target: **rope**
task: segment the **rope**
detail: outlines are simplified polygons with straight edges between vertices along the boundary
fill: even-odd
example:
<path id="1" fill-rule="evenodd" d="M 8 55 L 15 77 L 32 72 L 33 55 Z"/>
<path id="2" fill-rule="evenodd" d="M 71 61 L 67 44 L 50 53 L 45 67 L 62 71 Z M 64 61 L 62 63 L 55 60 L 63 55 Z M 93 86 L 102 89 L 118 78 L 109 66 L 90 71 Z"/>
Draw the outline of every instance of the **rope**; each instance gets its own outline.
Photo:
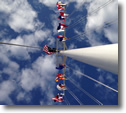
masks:
<path id="1" fill-rule="evenodd" d="M 71 97 L 72 95 L 74 99 L 81 105 L 83 105 L 83 104 L 75 95 L 72 91 L 67 88 L 67 90 L 71 95 Z"/>
<path id="2" fill-rule="evenodd" d="M 87 17 L 96 12 L 100 10 L 111 3 L 112 3 L 113 0 L 109 0 L 109 1 L 99 7 L 93 11 L 89 14 L 85 16 L 84 16 L 78 20 L 78 21 L 71 25 L 69 27 L 67 30 L 67 31 L 72 27 L 76 25 L 86 18 Z"/>
<path id="3" fill-rule="evenodd" d="M 106 25 L 103 26 L 104 28 L 109 26 L 115 23 L 118 19 L 119 18 L 116 19 L 109 22 L 105 22 Z M 83 34 L 75 35 L 69 39 L 74 39 L 72 38 L 78 39 L 75 37 L 80 36 L 78 38 L 81 36 L 88 36 L 86 34 L 88 33 L 86 32 L 81 33 Z M 101 27 L 102 26 L 98 26 L 97 28 Z"/>
<path id="4" fill-rule="evenodd" d="M 42 47 L 37 47 L 24 45 L 16 44 L 10 43 L 0 42 L 0 44 L 9 45 L 17 46 L 30 48 L 38 49 L 42 49 Z"/>
<path id="5" fill-rule="evenodd" d="M 97 99 L 90 94 L 86 91 L 77 85 L 75 82 L 70 79 L 67 79 L 78 88 L 85 94 L 97 103 L 97 104 L 102 105 L 104 104 L 102 103 Z"/>
<path id="6" fill-rule="evenodd" d="M 77 9 L 73 10 L 72 13 L 67 17 L 69 18 L 75 13 Z M 86 1 L 85 0 L 80 3 L 82 4 Z"/>
<path id="7" fill-rule="evenodd" d="M 99 81 L 94 79 L 94 78 L 91 77 L 82 73 L 82 72 L 75 70 L 69 67 L 70 69 L 80 74 L 81 75 L 82 75 L 87 78 L 95 82 L 100 84 L 105 87 L 117 93 L 119 92 L 115 89 Z"/>
<path id="8" fill-rule="evenodd" d="M 107 23 L 106 21 L 106 25 L 103 27 L 107 27 L 115 23 L 118 19 L 118 18 L 114 20 L 112 20 L 112 21 Z"/>
<path id="9" fill-rule="evenodd" d="M 66 96 L 64 96 L 65 98 L 66 104 L 69 105 L 70 105 L 70 104 Z"/>

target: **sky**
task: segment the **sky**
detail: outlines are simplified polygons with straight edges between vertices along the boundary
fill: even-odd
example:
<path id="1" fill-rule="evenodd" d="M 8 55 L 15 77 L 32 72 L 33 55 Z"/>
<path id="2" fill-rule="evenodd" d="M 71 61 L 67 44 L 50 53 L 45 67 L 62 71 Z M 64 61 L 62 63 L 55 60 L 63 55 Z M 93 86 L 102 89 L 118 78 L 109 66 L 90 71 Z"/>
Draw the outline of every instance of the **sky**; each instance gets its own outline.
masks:
<path id="1" fill-rule="evenodd" d="M 52 99 L 57 93 L 61 93 L 56 88 L 57 83 L 55 82 L 55 78 L 57 74 L 62 72 L 55 69 L 56 65 L 56 54 L 50 56 L 45 53 L 41 50 L 4 45 L 0 45 L 0 105 L 65 105 L 69 102 L 70 105 L 79 105 L 78 101 L 66 90 L 65 97 L 67 98 L 67 102 L 65 101 L 61 103 L 54 103 Z M 29 46 L 37 46 L 42 47 L 46 44 L 51 47 L 56 47 L 56 38 L 58 34 L 57 27 L 60 21 L 58 20 L 59 12 L 57 9 L 56 4 L 57 0 L 4 0 L 0 0 L 0 42 L 5 42 L 28 45 Z M 90 47 L 101 45 L 112 44 L 118 43 L 118 1 L 114 0 L 109 4 L 94 13 L 91 13 L 107 2 L 112 1 L 110 0 L 70 0 L 62 0 L 62 2 L 67 3 L 67 8 L 66 13 L 72 15 L 66 20 L 66 24 L 70 26 L 66 30 L 66 37 L 71 38 L 66 43 L 68 49 L 72 49 Z M 68 69 L 67 67 L 66 72 L 67 77 L 71 79 L 78 86 L 83 89 L 94 97 L 98 100 L 104 105 L 118 105 L 118 93 L 114 92 L 109 89 L 94 82 L 86 78 L 79 73 L 73 70 L 79 71 L 95 79 L 104 83 L 117 90 L 118 90 L 118 75 L 111 73 L 99 68 L 86 64 L 80 62 L 70 58 L 67 58 L 66 65 L 75 70 Z M 67 79 L 66 84 L 69 90 L 73 92 L 83 105 L 99 105 L 90 98 Z M 86 35 L 79 35 L 84 33 Z"/>

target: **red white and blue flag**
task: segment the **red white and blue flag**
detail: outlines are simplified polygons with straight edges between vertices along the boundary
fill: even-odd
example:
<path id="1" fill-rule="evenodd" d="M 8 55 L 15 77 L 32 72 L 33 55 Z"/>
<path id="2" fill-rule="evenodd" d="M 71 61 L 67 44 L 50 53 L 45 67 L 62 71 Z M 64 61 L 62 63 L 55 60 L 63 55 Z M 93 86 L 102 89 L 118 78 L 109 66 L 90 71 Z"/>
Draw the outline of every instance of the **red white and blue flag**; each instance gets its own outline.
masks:
<path id="1" fill-rule="evenodd" d="M 43 52 L 47 53 L 49 55 L 56 53 L 54 52 L 49 52 L 48 47 L 46 44 L 43 48 Z"/>
<path id="2" fill-rule="evenodd" d="M 63 38 L 65 36 L 60 35 L 56 36 L 59 38 Z"/>
<path id="3" fill-rule="evenodd" d="M 65 9 L 64 5 L 60 4 L 57 4 L 58 11 L 59 10 Z"/>
<path id="4" fill-rule="evenodd" d="M 59 23 L 59 26 L 57 28 L 58 32 L 64 32 L 64 31 L 66 27 L 69 27 L 62 23 Z"/>
<path id="5" fill-rule="evenodd" d="M 70 15 L 63 12 L 60 12 L 60 16 L 65 17 L 66 17 Z"/>

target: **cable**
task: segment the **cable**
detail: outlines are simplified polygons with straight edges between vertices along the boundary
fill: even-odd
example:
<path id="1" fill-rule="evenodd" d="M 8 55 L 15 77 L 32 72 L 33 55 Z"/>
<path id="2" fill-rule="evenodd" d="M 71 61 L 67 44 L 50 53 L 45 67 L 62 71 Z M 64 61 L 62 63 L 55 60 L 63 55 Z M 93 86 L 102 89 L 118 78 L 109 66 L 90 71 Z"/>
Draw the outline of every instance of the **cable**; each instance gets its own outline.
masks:
<path id="1" fill-rule="evenodd" d="M 93 11 L 89 14 L 85 16 L 84 16 L 77 21 L 73 24 L 68 27 L 70 28 L 67 28 L 67 31 L 72 27 L 76 25 L 86 18 L 87 17 L 96 12 L 100 10 L 111 3 L 112 3 L 113 0 L 109 0 L 109 1 L 99 7 Z"/>
<path id="2" fill-rule="evenodd" d="M 9 45 L 17 46 L 30 48 L 38 49 L 42 49 L 42 47 L 37 47 L 24 45 L 16 44 L 10 43 L 0 42 L 0 44 Z"/>
<path id="3" fill-rule="evenodd" d="M 117 93 L 119 92 L 115 89 L 99 81 L 94 79 L 94 78 L 91 77 L 82 73 L 82 72 L 75 70 L 69 67 L 70 69 L 80 74 L 81 75 L 82 75 L 87 78 L 95 82 L 100 84 L 109 89 Z"/>
<path id="4" fill-rule="evenodd" d="M 104 104 L 102 103 L 97 99 L 90 94 L 86 91 L 77 85 L 75 82 L 70 79 L 67 79 L 78 88 L 85 94 L 97 103 L 97 104 L 102 105 Z"/>
<path id="5" fill-rule="evenodd" d="M 69 18 L 75 13 L 77 9 L 73 10 L 72 13 L 67 17 Z M 86 1 L 84 0 L 84 2 L 83 0 L 81 4 L 82 4 Z"/>
<path id="6" fill-rule="evenodd" d="M 81 105 L 83 105 L 83 104 L 75 95 L 72 91 L 67 88 L 67 90 L 71 95 L 71 97 L 72 95 L 74 99 Z"/>
<path id="7" fill-rule="evenodd" d="M 98 11 L 98 10 L 102 9 L 103 7 L 101 7 L 107 4 L 108 5 L 107 3 L 109 3 L 110 4 L 112 1 L 109 0 L 109 1 L 102 5 L 102 6 L 99 7 L 90 13 L 93 12 L 87 15 L 87 16 L 84 16 L 81 18 L 76 22 L 75 23 L 69 26 L 69 28 L 67 30 L 70 29 L 72 27 L 78 24 L 78 23 L 80 23 L 82 20 L 84 20 L 85 18 Z M 110 3 L 109 2 L 110 2 Z"/>
<path id="8" fill-rule="evenodd" d="M 81 34 L 72 36 L 70 39 L 74 39 L 73 38 L 77 39 L 81 36 L 88 36 L 86 34 L 89 32 L 84 32 L 82 33 Z M 111 21 L 107 22 L 104 23 L 107 24 L 103 26 L 104 28 L 109 26 L 115 23 L 118 19 L 118 18 Z M 97 28 L 101 27 L 102 26 L 98 26 Z M 75 37 L 80 36 L 77 38 Z"/>
<path id="9" fill-rule="evenodd" d="M 70 104 L 66 96 L 64 96 L 66 101 L 67 105 L 71 105 Z"/>

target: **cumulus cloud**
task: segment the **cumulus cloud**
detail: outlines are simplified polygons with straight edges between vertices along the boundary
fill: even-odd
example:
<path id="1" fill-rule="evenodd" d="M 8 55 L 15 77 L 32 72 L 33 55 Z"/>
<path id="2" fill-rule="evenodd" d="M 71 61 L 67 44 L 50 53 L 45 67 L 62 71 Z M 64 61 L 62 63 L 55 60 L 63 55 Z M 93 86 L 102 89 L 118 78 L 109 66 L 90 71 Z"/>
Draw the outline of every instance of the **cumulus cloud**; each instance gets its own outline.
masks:
<path id="1" fill-rule="evenodd" d="M 11 60 L 8 56 L 6 50 L 2 47 L 0 47 L 0 52 L 1 50 L 0 57 L 0 62 L 2 66 L 3 69 L 1 71 L 2 73 L 7 74 L 11 77 L 9 78 L 14 78 L 14 80 L 16 76 L 18 78 L 17 72 L 19 71 L 19 66 L 20 68 L 19 64 L 14 61 Z"/>
<path id="2" fill-rule="evenodd" d="M 74 49 L 78 47 L 72 43 L 72 44 L 69 45 L 69 49 Z"/>
<path id="3" fill-rule="evenodd" d="M 58 0 L 39 0 L 39 2 L 44 4 L 45 5 L 49 7 L 56 7 L 56 2 L 57 4 Z"/>
<path id="4" fill-rule="evenodd" d="M 57 17 L 57 15 L 51 15 L 52 20 L 53 32 L 54 36 L 56 34 L 58 34 L 57 27 L 59 23 L 59 21 Z"/>
<path id="5" fill-rule="evenodd" d="M 47 86 L 46 88 L 46 84 L 54 78 L 55 78 L 55 74 L 53 77 L 52 75 L 56 72 L 55 65 L 55 57 L 47 56 L 46 57 L 42 56 L 44 57 L 39 57 L 32 65 L 32 69 L 26 69 L 22 70 L 21 80 L 21 84 L 22 88 L 23 88 L 28 91 L 29 91 L 38 86 L 39 85 L 41 86 L 43 90 L 46 90 Z"/>
<path id="6" fill-rule="evenodd" d="M 5 81 L 1 83 L 0 86 L 0 102 L 3 102 L 10 105 L 13 105 L 13 102 L 9 96 L 15 89 L 16 88 L 14 82 L 12 81 Z M 5 102 L 5 100 L 6 100 L 6 101 Z"/>
<path id="7" fill-rule="evenodd" d="M 80 35 L 82 40 L 86 39 L 86 43 L 87 42 L 92 46 L 101 45 L 105 44 L 103 40 L 103 34 L 109 41 L 109 42 L 113 43 L 117 43 L 118 41 L 118 10 L 118 6 L 117 1 L 109 0 L 104 1 L 98 0 L 89 0 L 84 2 L 84 6 L 86 7 L 88 13 L 86 19 L 84 16 L 76 22 L 72 24 L 73 26 L 71 27 L 74 27 L 74 25 L 78 25 L 78 23 L 82 22 L 81 25 L 82 23 L 84 27 L 83 28 L 81 31 L 76 29 L 73 31 L 78 35 Z M 85 26 L 85 23 L 82 21 L 86 20 L 87 17 L 87 21 Z M 108 3 L 107 4 L 107 5 L 104 4 Z M 104 6 L 104 8 L 101 7 Z M 80 39 L 79 37 L 78 41 Z M 108 25 L 107 27 L 107 23 Z"/>
<path id="8" fill-rule="evenodd" d="M 55 64 L 55 56 L 43 56 L 36 58 L 35 63 L 34 61 L 30 61 L 31 59 L 30 53 L 37 53 L 39 52 L 35 49 L 31 49 L 19 47 L 3 45 L 1 45 L 0 50 L 1 51 L 0 56 L 0 63 L 2 66 L 0 72 L 0 80 L 4 82 L 0 84 L 1 93 L 0 96 L 1 97 L 0 102 L 5 102 L 5 100 L 7 100 L 6 104 L 11 105 L 9 104 L 14 104 L 12 100 L 10 99 L 9 95 L 15 90 L 15 86 L 19 87 L 18 88 L 16 94 L 18 91 L 17 97 L 16 96 L 17 101 L 21 101 L 24 99 L 28 104 L 32 98 L 30 95 L 30 91 L 38 87 L 41 88 L 42 93 L 44 91 L 48 101 L 47 100 L 46 104 L 51 104 L 51 99 L 50 95 L 53 96 L 53 92 L 54 88 L 52 88 L 54 84 L 56 83 L 51 81 L 55 78 L 55 71 L 56 73 Z M 6 22 L 10 27 L 12 29 L 16 32 L 18 32 L 18 36 L 13 38 L 10 38 L 10 36 L 6 36 L 6 38 L 3 37 L 6 35 L 6 31 L 4 31 L 0 32 L 0 36 L 2 41 L 5 42 L 23 45 L 32 46 L 39 46 L 43 47 L 45 45 L 39 45 L 43 43 L 42 42 L 46 41 L 46 44 L 50 46 L 50 45 L 54 46 L 55 39 L 52 35 L 52 34 L 51 30 L 45 28 L 45 24 L 40 22 L 37 17 L 37 13 L 35 12 L 27 1 L 28 0 L 17 0 L 19 1 L 14 0 L 2 1 L 0 0 L 1 4 L 0 5 L 0 12 L 4 13 L 6 18 Z M 16 61 L 20 62 L 22 61 L 29 60 L 31 63 L 31 68 L 26 64 L 22 66 L 11 59 L 15 59 L 16 57 Z M 2 76 L 4 75 L 5 74 L 9 75 L 7 83 L 7 85 L 10 85 L 10 89 L 6 88 L 4 84 L 5 81 Z M 15 84 L 11 84 L 13 80 L 16 80 Z M 1 21 L 0 19 L 0 24 L 4 24 Z M 22 31 L 26 31 L 26 33 L 22 33 Z M 5 97 L 2 100 L 2 96 Z M 4 96 L 4 95 L 6 91 L 6 95 Z M 42 50 L 39 51 L 42 52 Z M 23 68 L 26 67 L 28 68 Z"/>
<path id="9" fill-rule="evenodd" d="M 51 99 L 54 95 L 53 93 L 55 86 L 55 82 L 53 82 L 55 78 L 57 71 L 55 68 L 55 56 L 51 57 L 53 56 L 43 56 L 41 57 L 40 57 L 33 63 L 31 68 L 27 68 L 22 70 L 21 78 L 20 83 L 22 88 L 27 92 L 29 92 L 38 87 L 40 87 L 42 92 L 43 92 L 45 96 L 46 94 L 45 98 L 49 101 L 43 102 L 45 104 L 51 104 L 52 102 L 51 103 Z M 22 98 L 25 96 L 22 94 L 20 95 L 18 96 L 20 97 L 16 97 L 20 99 L 21 98 Z M 42 103 L 42 101 L 40 102 Z"/>
<path id="10" fill-rule="evenodd" d="M 0 12 L 2 12 L 6 14 L 7 16 L 8 14 L 8 18 L 6 18 L 8 24 L 13 30 L 17 32 L 21 32 L 23 30 L 29 30 L 34 31 L 36 26 L 36 22 L 37 23 L 35 19 L 36 19 L 37 15 L 37 14 L 32 8 L 27 1 L 28 0 L 8 0 L 6 1 L 0 0 Z"/>
<path id="11" fill-rule="evenodd" d="M 87 0 L 66 0 L 68 1 L 60 0 L 50 0 L 52 1 L 48 0 L 39 0 L 39 2 L 49 7 L 54 8 L 56 7 L 56 3 L 59 1 L 63 2 L 61 3 L 66 3 L 68 6 L 71 2 L 75 2 L 76 3 L 75 8 L 79 9 L 83 6 L 86 1 Z"/>
<path id="12" fill-rule="evenodd" d="M 18 36 L 14 39 L 3 39 L 2 41 L 4 42 L 16 44 L 23 45 L 31 46 L 40 47 L 38 46 L 42 47 L 45 45 L 40 45 L 39 46 L 40 42 L 47 41 L 47 43 L 50 47 L 50 45 L 54 45 L 55 39 L 56 38 L 52 37 L 51 31 L 47 29 L 45 30 L 37 30 L 34 32 L 30 34 L 21 36 L 20 35 Z M 25 60 L 30 60 L 30 57 L 29 52 L 35 53 L 42 50 L 37 49 L 31 49 L 20 47 L 13 46 L 3 45 L 4 49 L 4 51 L 6 51 L 8 55 L 8 56 L 18 58 L 16 59 Z"/>
<path id="13" fill-rule="evenodd" d="M 104 43 L 102 42 L 97 38 L 101 38 L 100 36 L 96 35 L 96 33 L 100 35 L 100 32 L 101 34 L 104 30 L 104 34 L 108 40 L 112 43 L 117 43 L 118 41 L 118 24 L 117 22 L 108 28 L 104 28 L 106 22 L 109 22 L 118 18 L 118 6 L 117 1 L 112 1 L 111 4 L 107 5 L 106 7 L 102 8 L 98 11 L 95 13 L 91 14 L 92 12 L 93 11 L 107 2 L 108 2 L 107 0 L 103 2 L 104 1 L 99 0 L 95 0 L 91 1 L 91 2 L 89 6 L 87 6 L 87 8 L 89 16 L 87 18 L 87 23 L 85 29 L 86 32 L 88 36 L 87 37 L 89 41 L 89 42 L 92 46 L 97 45 L 101 45 Z"/>
<path id="14" fill-rule="evenodd" d="M 69 0 L 69 2 L 76 2 L 75 8 L 79 10 L 80 9 L 81 9 L 84 4 L 87 0 Z M 67 2 L 67 4 L 68 4 L 68 3 Z"/>

